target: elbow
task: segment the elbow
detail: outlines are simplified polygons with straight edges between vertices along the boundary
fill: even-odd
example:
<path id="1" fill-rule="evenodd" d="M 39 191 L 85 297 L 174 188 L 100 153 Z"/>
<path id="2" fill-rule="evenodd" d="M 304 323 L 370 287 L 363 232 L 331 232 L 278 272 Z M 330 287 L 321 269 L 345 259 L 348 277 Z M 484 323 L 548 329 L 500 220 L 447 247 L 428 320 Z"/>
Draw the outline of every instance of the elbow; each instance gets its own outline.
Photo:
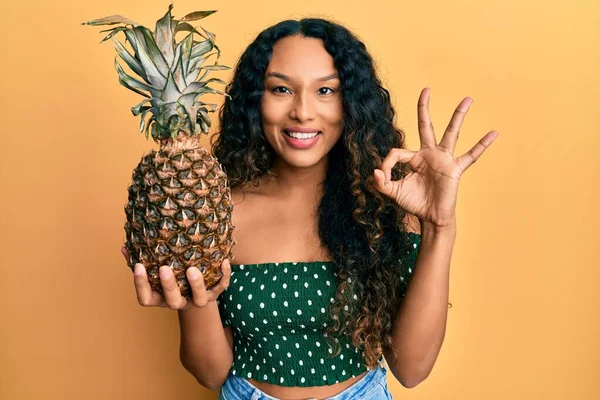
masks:
<path id="1" fill-rule="evenodd" d="M 211 391 L 218 391 L 221 389 L 225 382 L 223 381 L 219 381 L 219 382 L 212 380 L 205 379 L 205 378 L 196 374 L 192 371 L 186 368 L 186 369 L 195 379 L 199 385 Z"/>
<path id="2" fill-rule="evenodd" d="M 204 384 L 200 382 L 199 382 L 201 386 L 205 387 L 206 388 L 211 391 L 218 391 L 222 388 L 223 384 L 214 385 Z"/>
<path id="3" fill-rule="evenodd" d="M 226 379 L 225 380 L 221 379 L 215 380 L 214 377 L 208 377 L 203 374 L 198 372 L 198 370 L 193 367 L 193 365 L 188 364 L 184 358 L 181 358 L 180 360 L 183 367 L 192 375 L 199 385 L 211 391 L 217 391 L 221 389 L 224 384 Z"/>
<path id="4" fill-rule="evenodd" d="M 430 374 L 431 370 L 425 371 L 417 371 L 413 370 L 403 371 L 394 371 L 392 368 L 392 373 L 394 376 L 402 386 L 408 389 L 415 387 L 425 380 Z"/>
<path id="5" fill-rule="evenodd" d="M 420 384 L 424 379 L 418 379 L 412 380 L 404 379 L 400 380 L 399 378 L 399 381 L 403 387 L 407 388 L 408 389 L 413 388 Z"/>
<path id="6" fill-rule="evenodd" d="M 409 377 L 397 378 L 401 385 L 406 388 L 408 389 L 416 387 L 418 385 L 426 379 L 428 375 L 427 376 L 421 377 Z"/>

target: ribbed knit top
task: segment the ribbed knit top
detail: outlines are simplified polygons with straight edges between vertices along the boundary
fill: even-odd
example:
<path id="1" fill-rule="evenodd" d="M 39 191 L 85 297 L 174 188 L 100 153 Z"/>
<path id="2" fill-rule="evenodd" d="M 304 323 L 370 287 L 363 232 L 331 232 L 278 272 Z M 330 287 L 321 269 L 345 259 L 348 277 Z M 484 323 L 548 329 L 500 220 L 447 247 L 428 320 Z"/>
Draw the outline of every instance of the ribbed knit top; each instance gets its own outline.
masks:
<path id="1" fill-rule="evenodd" d="M 233 363 L 231 369 L 233 375 L 279 385 L 301 387 L 331 385 L 359 375 L 368 370 L 364 363 L 364 351 L 354 346 L 346 336 L 336 336 L 333 340 L 340 344 L 340 353 L 333 357 L 333 350 L 328 346 L 326 329 L 329 318 L 328 310 L 335 298 L 338 280 L 334 261 L 316 262 L 292 262 L 231 265 L 231 280 L 229 288 L 218 297 L 217 302 L 223 325 L 232 326 L 233 338 Z M 411 275 L 420 243 L 420 234 L 408 233 L 414 246 L 409 252 L 407 274 Z M 402 276 L 401 280 L 408 280 L 411 276 Z"/>

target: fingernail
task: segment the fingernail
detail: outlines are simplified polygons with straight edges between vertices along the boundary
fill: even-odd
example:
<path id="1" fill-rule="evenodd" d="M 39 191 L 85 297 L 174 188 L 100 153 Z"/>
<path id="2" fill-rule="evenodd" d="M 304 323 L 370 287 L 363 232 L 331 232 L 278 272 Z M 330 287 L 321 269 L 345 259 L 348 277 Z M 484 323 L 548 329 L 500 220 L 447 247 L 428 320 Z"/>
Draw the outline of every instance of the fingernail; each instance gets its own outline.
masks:
<path id="1" fill-rule="evenodd" d="M 192 267 L 191 269 L 190 267 L 189 273 L 190 279 L 194 280 L 198 279 L 199 275 L 200 275 L 199 272 L 197 268 Z"/>
<path id="2" fill-rule="evenodd" d="M 135 276 L 139 276 L 143 274 L 143 269 L 142 265 L 138 264 L 135 264 L 134 269 L 134 274 Z"/>

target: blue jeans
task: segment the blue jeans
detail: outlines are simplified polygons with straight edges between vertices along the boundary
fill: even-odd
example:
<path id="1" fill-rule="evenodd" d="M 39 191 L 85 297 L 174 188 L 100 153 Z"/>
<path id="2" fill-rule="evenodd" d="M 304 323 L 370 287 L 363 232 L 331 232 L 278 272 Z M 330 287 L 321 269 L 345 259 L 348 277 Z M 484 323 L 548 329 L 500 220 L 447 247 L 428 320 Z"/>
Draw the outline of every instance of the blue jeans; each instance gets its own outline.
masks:
<path id="1" fill-rule="evenodd" d="M 387 370 L 381 363 L 374 369 L 370 370 L 367 374 L 347 388 L 333 397 L 326 398 L 328 400 L 392 400 L 393 398 L 388 389 L 386 377 Z M 243 378 L 230 374 L 220 391 L 219 400 L 260 400 L 264 399 L 273 400 L 280 400 L 276 398 L 268 395 L 260 390 Z"/>

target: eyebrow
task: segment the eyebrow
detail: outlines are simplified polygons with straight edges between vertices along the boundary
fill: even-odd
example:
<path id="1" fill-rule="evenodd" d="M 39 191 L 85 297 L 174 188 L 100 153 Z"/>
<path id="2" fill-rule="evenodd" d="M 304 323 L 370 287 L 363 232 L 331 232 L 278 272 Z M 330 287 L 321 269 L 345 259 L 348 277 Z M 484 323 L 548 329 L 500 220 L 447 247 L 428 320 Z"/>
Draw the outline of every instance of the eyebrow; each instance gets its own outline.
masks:
<path id="1" fill-rule="evenodd" d="M 289 77 L 281 73 L 275 72 L 270 72 L 266 74 L 266 77 L 273 77 L 281 79 L 286 81 L 290 81 L 292 79 Z M 316 81 L 326 81 L 334 79 L 339 79 L 339 75 L 336 73 L 332 73 L 334 74 L 327 75 L 327 76 L 316 79 Z"/>

